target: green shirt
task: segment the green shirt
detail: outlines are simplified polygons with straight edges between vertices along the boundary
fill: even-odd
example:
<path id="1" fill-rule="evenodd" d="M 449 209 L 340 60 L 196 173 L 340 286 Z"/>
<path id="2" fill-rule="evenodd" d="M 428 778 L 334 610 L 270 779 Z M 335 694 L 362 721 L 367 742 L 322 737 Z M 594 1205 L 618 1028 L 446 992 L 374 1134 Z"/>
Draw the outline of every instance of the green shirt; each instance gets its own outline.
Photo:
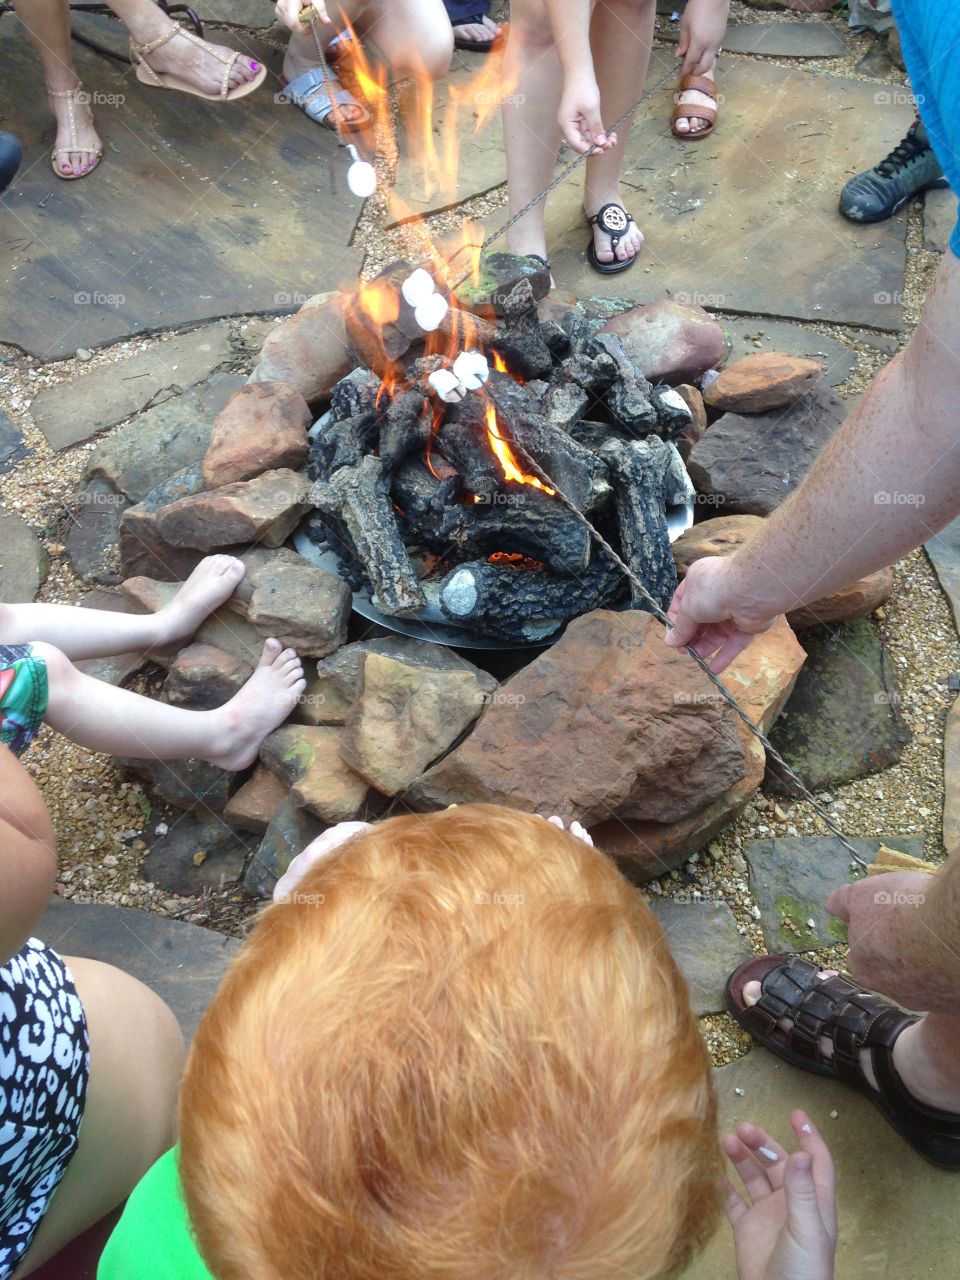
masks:
<path id="1" fill-rule="evenodd" d="M 119 1223 L 110 1237 L 98 1267 L 97 1280 L 213 1280 L 194 1242 L 177 1168 L 177 1148 L 172 1148 L 151 1167 L 130 1195 Z"/>

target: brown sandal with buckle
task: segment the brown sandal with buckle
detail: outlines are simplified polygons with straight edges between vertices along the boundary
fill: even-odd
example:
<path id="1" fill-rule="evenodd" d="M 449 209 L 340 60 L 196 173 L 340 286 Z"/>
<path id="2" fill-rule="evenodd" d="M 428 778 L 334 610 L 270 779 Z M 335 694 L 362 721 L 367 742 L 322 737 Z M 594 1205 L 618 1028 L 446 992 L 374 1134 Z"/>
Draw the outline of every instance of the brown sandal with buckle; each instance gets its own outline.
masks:
<path id="1" fill-rule="evenodd" d="M 796 1067 L 852 1085 L 869 1098 L 905 1140 L 923 1157 L 938 1166 L 960 1171 L 960 1115 L 919 1102 L 906 1089 L 893 1063 L 893 1047 L 901 1032 L 920 1020 L 879 995 L 863 991 L 844 975 L 820 978 L 818 966 L 798 957 L 768 954 L 743 964 L 729 978 L 726 990 L 727 1005 L 734 1019 L 760 1044 Z M 756 1004 L 747 1006 L 743 999 L 743 988 L 750 981 L 761 981 L 761 996 Z M 860 1051 L 869 1051 L 878 1088 L 874 1090 L 860 1066 Z M 833 1057 L 823 1055 L 820 1044 L 821 1036 L 833 1042 Z M 794 1023 L 788 1031 L 779 1025 L 785 1019 Z"/>
<path id="2" fill-rule="evenodd" d="M 699 91 L 717 103 L 716 83 L 707 77 L 690 74 L 681 79 L 674 100 L 675 106 L 671 120 L 671 130 L 674 136 L 682 140 L 699 140 L 713 132 L 718 116 L 717 108 L 691 103 L 681 103 L 681 95 L 688 91 Z M 708 126 L 686 132 L 678 131 L 676 125 L 679 120 L 693 121 L 699 119 L 708 121 Z"/>

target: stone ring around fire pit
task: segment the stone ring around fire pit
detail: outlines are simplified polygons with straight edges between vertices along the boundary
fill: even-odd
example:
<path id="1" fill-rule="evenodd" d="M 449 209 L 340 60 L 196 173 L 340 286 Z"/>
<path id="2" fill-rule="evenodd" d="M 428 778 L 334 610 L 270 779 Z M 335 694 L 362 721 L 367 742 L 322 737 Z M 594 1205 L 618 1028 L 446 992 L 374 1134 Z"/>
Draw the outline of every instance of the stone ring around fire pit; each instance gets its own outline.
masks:
<path id="1" fill-rule="evenodd" d="M 413 638 L 453 647 L 480 650 L 506 651 L 543 648 L 551 645 L 562 635 L 563 627 L 558 627 L 546 635 L 534 636 L 525 641 L 513 641 L 479 634 L 456 625 L 442 610 L 434 592 L 430 594 L 428 574 L 420 583 L 426 586 L 427 604 L 415 614 L 402 617 L 388 615 L 380 611 L 373 602 L 369 588 L 364 586 L 352 593 L 352 608 L 362 617 L 392 632 Z M 693 525 L 696 491 L 684 467 L 682 471 L 682 491 L 672 494 L 673 501 L 666 507 L 666 520 L 671 543 Z M 321 548 L 302 526 L 295 534 L 293 540 L 297 552 L 316 567 L 336 574 L 342 565 L 336 551 Z M 312 439 L 321 434 L 329 424 L 331 415 L 328 411 L 315 423 L 310 433 Z M 626 601 L 613 609 L 628 609 L 630 602 Z"/>

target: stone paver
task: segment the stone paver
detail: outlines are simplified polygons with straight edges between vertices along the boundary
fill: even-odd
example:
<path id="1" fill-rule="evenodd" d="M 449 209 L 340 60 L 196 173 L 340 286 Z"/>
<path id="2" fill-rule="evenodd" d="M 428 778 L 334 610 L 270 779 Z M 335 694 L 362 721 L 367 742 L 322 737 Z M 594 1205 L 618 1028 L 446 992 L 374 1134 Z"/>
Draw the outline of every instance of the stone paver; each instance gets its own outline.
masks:
<path id="1" fill-rule="evenodd" d="M 132 334 L 182 327 L 223 316 L 295 309 L 298 295 L 327 289 L 356 278 L 362 255 L 350 243 L 362 203 L 346 188 L 346 161 L 332 132 L 318 127 L 292 105 L 275 100 L 281 52 L 260 40 L 238 32 L 245 49 L 271 70 L 267 82 L 244 102 L 225 105 L 141 85 L 125 66 L 75 44 L 72 53 L 87 91 L 105 96 L 95 110 L 105 154 L 97 174 L 83 182 L 57 182 L 48 165 L 53 130 L 36 61 L 19 23 L 8 19 L 0 24 L 4 72 L 0 93 L 0 118 L 25 144 L 25 164 L 4 199 L 5 220 L 11 228 L 0 280 L 5 296 L 30 297 L 31 306 L 6 307 L 0 322 L 0 340 L 17 344 L 42 359 L 65 357 L 81 346 L 96 348 Z"/>
<path id="2" fill-rule="evenodd" d="M 695 900 L 682 892 L 668 899 L 652 899 L 649 904 L 667 936 L 671 952 L 689 987 L 691 1004 L 698 1015 L 721 1011 L 724 1007 L 724 989 L 728 975 L 752 955 L 749 942 L 737 932 L 736 922 L 729 907 L 723 902 Z"/>
<path id="3" fill-rule="evenodd" d="M 32 453 L 23 440 L 22 434 L 6 413 L 0 408 L 0 474 L 11 470 L 21 461 Z"/>
<path id="4" fill-rule="evenodd" d="M 48 575 L 49 561 L 46 551 L 28 525 L 16 514 L 0 515 L 0 600 L 10 602 L 25 602 L 33 600 Z"/>
<path id="5" fill-rule="evenodd" d="M 823 368 L 823 375 L 828 384 L 835 387 L 847 380 L 856 368 L 857 353 L 836 340 L 817 334 L 799 324 L 758 316 L 744 316 L 721 321 L 731 350 L 725 364 L 729 365 L 743 356 L 757 352 L 776 351 L 818 360 Z"/>
<path id="6" fill-rule="evenodd" d="M 798 951 L 833 945 L 846 940 L 846 926 L 826 912 L 826 901 L 830 891 L 858 876 L 851 866 L 851 856 L 840 842 L 831 836 L 810 836 L 748 842 L 745 850 L 754 898 L 761 912 L 761 923 L 768 949 L 773 953 Z M 880 839 L 853 838 L 849 841 L 867 863 L 874 861 L 881 843 L 918 857 L 923 855 L 923 837 L 884 836 Z M 882 878 L 877 877 L 878 888 L 882 886 Z"/>
<path id="7" fill-rule="evenodd" d="M 956 627 L 960 632 L 960 516 L 948 525 L 925 544 L 925 549 L 933 565 L 941 586 L 948 598 Z"/>
<path id="8" fill-rule="evenodd" d="M 869 228 L 850 225 L 837 212 L 837 194 L 850 176 L 864 168 L 864 156 L 884 155 L 912 121 L 910 109 L 898 102 L 876 105 L 874 84 L 749 61 L 721 67 L 717 82 L 724 99 L 719 127 L 707 141 L 686 144 L 671 137 L 668 126 L 673 92 L 672 77 L 640 110 L 628 145 L 626 175 L 631 211 L 647 237 L 640 263 L 628 273 L 604 278 L 586 264 L 587 231 L 582 214 L 582 177 L 578 171 L 550 195 L 547 212 L 547 247 L 558 286 L 585 297 L 595 294 L 644 301 L 681 292 L 710 309 L 866 326 L 897 332 L 902 325 L 905 216 Z M 655 50 L 648 81 L 652 85 L 672 67 L 671 51 Z M 484 222 L 488 233 L 505 220 L 502 209 Z M 845 123 L 855 118 L 856 131 Z"/>
<path id="9" fill-rule="evenodd" d="M 813 20 L 808 22 L 756 23 L 730 23 L 724 36 L 722 46 L 724 52 L 758 56 L 799 59 L 841 57 L 849 53 L 849 45 L 840 32 L 825 22 Z M 663 39 L 674 40 L 679 38 L 679 24 L 661 24 L 658 31 Z"/>
<path id="10" fill-rule="evenodd" d="M 742 1120 L 762 1125 L 789 1150 L 795 1147 L 788 1113 L 796 1106 L 806 1110 L 826 1138 L 836 1162 L 839 1212 L 839 1236 L 836 1274 L 839 1280 L 925 1280 L 954 1274 L 960 1243 L 960 1220 L 956 1212 L 957 1174 L 932 1167 L 910 1149 L 865 1097 L 842 1085 L 783 1064 L 760 1048 L 715 1073 L 722 1133 L 731 1132 Z M 730 1229 L 723 1222 L 699 1259 L 684 1273 L 684 1280 L 726 1280 L 737 1275 Z"/>
<path id="11" fill-rule="evenodd" d="M 37 936 L 64 955 L 91 958 L 121 968 L 149 986 L 169 1004 L 176 1016 L 187 1039 L 191 1039 L 227 968 L 241 946 L 237 939 L 194 925 L 155 916 L 144 911 L 101 904 L 81 904 L 53 897 L 35 932 Z"/>
<path id="12" fill-rule="evenodd" d="M 98 476 L 71 500 L 70 504 L 71 522 L 65 541 L 71 563 L 78 574 L 106 585 L 114 585 L 120 580 L 119 567 L 115 553 L 123 511 L 130 503 L 110 482 Z"/>
<path id="13" fill-rule="evenodd" d="M 949 188 L 927 191 L 924 197 L 924 249 L 945 253 L 949 247 L 950 238 L 957 224 L 958 216 L 958 196 Z"/>
<path id="14" fill-rule="evenodd" d="M 223 322 L 188 332 L 119 363 L 107 365 L 70 381 L 40 392 L 31 407 L 35 422 L 55 449 L 62 450 L 126 419 L 150 405 L 164 402 L 209 377 L 214 370 L 228 363 L 232 355 L 228 325 Z"/>

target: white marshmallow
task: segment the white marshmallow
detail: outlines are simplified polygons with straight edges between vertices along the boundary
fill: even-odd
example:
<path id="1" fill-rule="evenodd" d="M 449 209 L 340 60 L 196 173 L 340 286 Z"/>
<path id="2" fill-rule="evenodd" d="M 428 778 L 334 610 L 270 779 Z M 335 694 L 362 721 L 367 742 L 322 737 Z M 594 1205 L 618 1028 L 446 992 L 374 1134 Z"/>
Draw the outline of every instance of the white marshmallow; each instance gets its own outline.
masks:
<path id="1" fill-rule="evenodd" d="M 442 322 L 448 310 L 448 303 L 442 295 L 433 293 L 415 306 L 415 318 L 421 329 L 428 332 L 436 330 Z"/>
<path id="2" fill-rule="evenodd" d="M 428 272 L 422 268 L 417 268 L 404 282 L 401 289 L 404 298 L 410 306 L 415 307 L 434 293 L 435 289 L 435 282 Z"/>
<path id="3" fill-rule="evenodd" d="M 463 351 L 455 360 L 453 366 L 453 371 L 467 390 L 476 390 L 486 382 L 489 376 L 489 370 L 486 358 L 479 351 Z"/>
<path id="4" fill-rule="evenodd" d="M 364 161 L 356 161 L 350 165 L 347 174 L 347 183 L 351 192 L 358 197 L 366 198 L 372 195 L 377 187 L 377 179 L 375 170 L 372 165 Z"/>
<path id="5" fill-rule="evenodd" d="M 439 369 L 429 375 L 428 382 L 442 401 L 446 403 L 457 403 L 465 397 L 465 389 L 454 373 L 447 369 Z"/>

